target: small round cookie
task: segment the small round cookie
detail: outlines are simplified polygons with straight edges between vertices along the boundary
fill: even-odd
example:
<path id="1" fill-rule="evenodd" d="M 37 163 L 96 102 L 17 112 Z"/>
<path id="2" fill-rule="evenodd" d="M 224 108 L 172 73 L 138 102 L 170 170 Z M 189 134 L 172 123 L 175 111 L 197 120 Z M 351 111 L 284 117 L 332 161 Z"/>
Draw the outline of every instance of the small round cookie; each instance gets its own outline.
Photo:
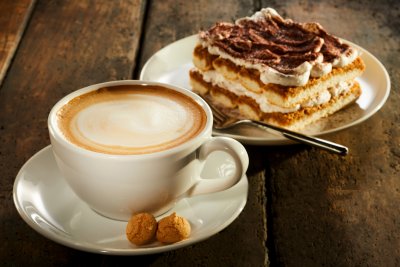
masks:
<path id="1" fill-rule="evenodd" d="M 148 213 L 139 213 L 132 216 L 129 221 L 126 228 L 126 235 L 129 241 L 136 245 L 143 245 L 148 243 L 154 240 L 157 228 L 157 222 L 153 215 Z"/>
<path id="2" fill-rule="evenodd" d="M 184 218 L 179 216 L 174 213 L 162 219 L 158 222 L 158 227 L 156 235 L 158 241 L 165 243 L 172 243 L 180 241 L 189 237 L 191 231 L 191 227 L 189 222 Z"/>

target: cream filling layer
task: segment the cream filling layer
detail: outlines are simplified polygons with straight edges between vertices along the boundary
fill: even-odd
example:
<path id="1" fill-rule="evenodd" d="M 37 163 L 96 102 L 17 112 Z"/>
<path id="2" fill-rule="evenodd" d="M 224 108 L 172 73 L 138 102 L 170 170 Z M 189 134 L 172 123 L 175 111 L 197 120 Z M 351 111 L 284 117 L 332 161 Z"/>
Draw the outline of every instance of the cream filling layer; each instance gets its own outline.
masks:
<path id="1" fill-rule="evenodd" d="M 318 106 L 322 104 L 326 103 L 332 98 L 349 91 L 353 84 L 352 82 L 341 82 L 335 86 L 322 91 L 318 94 L 312 98 L 308 99 L 301 103 L 297 104 L 290 108 L 283 107 L 278 105 L 275 105 L 269 102 L 267 96 L 263 93 L 259 94 L 248 90 L 238 82 L 226 79 L 223 75 L 218 72 L 214 70 L 209 70 L 211 71 L 199 72 L 202 74 L 204 81 L 208 82 L 215 86 L 218 86 L 227 90 L 233 93 L 238 96 L 246 96 L 254 100 L 258 104 L 261 111 L 265 113 L 279 112 L 280 113 L 288 113 L 297 111 L 302 108 L 309 107 Z"/>

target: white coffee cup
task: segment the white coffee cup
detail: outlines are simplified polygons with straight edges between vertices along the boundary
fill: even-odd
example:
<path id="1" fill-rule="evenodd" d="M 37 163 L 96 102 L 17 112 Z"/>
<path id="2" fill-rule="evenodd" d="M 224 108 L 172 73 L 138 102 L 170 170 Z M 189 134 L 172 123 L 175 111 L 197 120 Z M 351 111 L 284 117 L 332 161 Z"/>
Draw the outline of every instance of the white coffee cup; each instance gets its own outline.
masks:
<path id="1" fill-rule="evenodd" d="M 157 216 L 162 214 L 171 209 L 178 200 L 196 195 L 216 192 L 228 189 L 237 183 L 246 172 L 249 160 L 246 150 L 240 143 L 233 139 L 224 137 L 212 137 L 212 113 L 206 102 L 197 95 L 188 90 L 170 85 L 152 82 L 127 80 L 108 82 L 89 86 L 67 95 L 54 106 L 49 114 L 48 125 L 52 148 L 58 166 L 62 175 L 78 197 L 98 213 L 110 218 L 120 220 L 128 220 L 132 214 L 139 212 L 150 212 Z M 181 144 L 160 151 L 138 154 L 118 154 L 98 152 L 82 147 L 68 139 L 61 129 L 59 113 L 62 108 L 73 100 L 102 88 L 110 88 L 111 91 L 119 86 L 133 86 L 138 87 L 157 86 L 169 89 L 187 96 L 201 107 L 205 114 L 205 121 L 203 126 L 195 136 L 190 138 Z M 213 179 L 202 179 L 201 172 L 209 155 L 215 151 L 223 151 L 231 156 L 235 164 L 234 173 L 229 177 Z"/>

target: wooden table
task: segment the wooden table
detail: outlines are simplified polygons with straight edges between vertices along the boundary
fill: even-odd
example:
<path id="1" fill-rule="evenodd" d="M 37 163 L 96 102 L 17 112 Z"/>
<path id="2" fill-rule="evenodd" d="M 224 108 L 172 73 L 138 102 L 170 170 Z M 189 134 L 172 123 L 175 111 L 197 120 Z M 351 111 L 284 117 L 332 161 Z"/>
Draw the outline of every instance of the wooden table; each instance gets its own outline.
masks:
<path id="1" fill-rule="evenodd" d="M 400 260 L 400 70 L 400 6 L 396 0 L 374 1 L 370 0 L 354 1 L 335 0 L 327 1 L 222 1 L 188 1 L 180 0 L 80 1 L 0 0 L 0 224 L 0 264 L 15 266 L 109 265 L 162 266 L 400 266 Z M 325 137 L 348 146 L 351 154 L 341 157 L 302 145 L 280 146 L 246 146 L 250 157 L 248 202 L 240 216 L 226 229 L 204 241 L 178 250 L 154 255 L 123 257 L 86 253 L 63 246 L 49 240 L 32 230 L 19 216 L 14 206 L 12 194 L 14 180 L 20 167 L 34 154 L 49 143 L 46 119 L 50 109 L 58 99 L 70 92 L 88 85 L 105 81 L 137 78 L 143 65 L 150 56 L 166 45 L 210 26 L 217 21 L 231 21 L 236 18 L 249 15 L 266 6 L 274 7 L 283 16 L 302 21 L 318 21 L 329 31 L 362 46 L 376 56 L 386 67 L 391 78 L 391 95 L 382 109 L 375 115 L 361 124 Z"/>

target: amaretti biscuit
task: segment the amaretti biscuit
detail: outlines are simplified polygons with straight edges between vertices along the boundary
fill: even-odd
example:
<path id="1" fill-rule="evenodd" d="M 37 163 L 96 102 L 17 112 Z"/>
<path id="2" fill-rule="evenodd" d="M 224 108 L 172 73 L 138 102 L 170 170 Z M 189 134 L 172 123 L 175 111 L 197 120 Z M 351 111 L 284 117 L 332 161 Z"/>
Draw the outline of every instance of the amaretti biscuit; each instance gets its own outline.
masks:
<path id="1" fill-rule="evenodd" d="M 149 243 L 154 240 L 155 235 L 157 230 L 157 222 L 155 218 L 152 214 L 143 212 L 145 213 L 139 213 L 132 216 L 128 222 L 126 229 L 126 235 L 128 240 L 136 245 L 144 245 Z"/>

